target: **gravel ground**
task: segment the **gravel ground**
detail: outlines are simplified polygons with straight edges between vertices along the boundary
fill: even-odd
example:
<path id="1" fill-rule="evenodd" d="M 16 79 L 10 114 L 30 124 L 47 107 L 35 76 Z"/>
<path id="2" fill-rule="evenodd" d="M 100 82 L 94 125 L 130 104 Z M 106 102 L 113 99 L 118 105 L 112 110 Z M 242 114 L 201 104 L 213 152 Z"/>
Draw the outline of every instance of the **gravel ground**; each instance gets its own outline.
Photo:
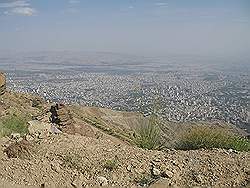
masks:
<path id="1" fill-rule="evenodd" d="M 26 185 L 51 187 L 66 187 L 111 186 L 128 187 L 155 186 L 163 183 L 166 187 L 171 186 L 183 187 L 185 186 L 224 187 L 242 187 L 246 186 L 249 181 L 250 169 L 250 156 L 248 152 L 239 152 L 228 150 L 217 149 L 209 150 L 183 151 L 172 150 L 162 151 L 148 151 L 122 143 L 115 142 L 110 139 L 99 139 L 77 135 L 60 134 L 58 135 L 50 135 L 45 138 L 33 138 L 30 145 L 23 152 L 21 148 L 17 158 L 10 158 L 4 153 L 6 138 L 1 139 L 0 170 L 0 180 L 17 184 Z"/>

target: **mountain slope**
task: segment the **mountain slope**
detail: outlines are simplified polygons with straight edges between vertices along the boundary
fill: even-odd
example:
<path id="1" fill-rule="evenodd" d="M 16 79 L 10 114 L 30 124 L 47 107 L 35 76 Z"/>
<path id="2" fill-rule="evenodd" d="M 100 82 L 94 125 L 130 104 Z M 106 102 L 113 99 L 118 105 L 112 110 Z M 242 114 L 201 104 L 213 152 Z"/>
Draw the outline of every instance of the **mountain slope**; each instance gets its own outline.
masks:
<path id="1" fill-rule="evenodd" d="M 61 134 L 63 135 L 51 136 L 37 141 L 31 148 L 31 155 L 23 159 L 10 159 L 6 156 L 3 156 L 0 161 L 0 178 L 8 181 L 15 182 L 19 184 L 34 185 L 38 186 L 44 184 L 55 185 L 58 187 L 74 187 L 71 185 L 98 185 L 102 184 L 99 179 L 104 179 L 103 181 L 110 185 L 131 187 L 133 185 L 153 184 L 161 179 L 171 185 L 182 187 L 187 185 L 192 186 L 241 186 L 246 185 L 249 177 L 250 154 L 245 152 L 236 153 L 219 149 L 210 150 L 184 151 L 168 150 L 164 152 L 156 151 L 148 151 L 122 143 L 118 144 L 108 139 L 98 139 L 80 136 Z M 109 161 L 115 161 L 113 166 L 106 166 Z"/>
<path id="2" fill-rule="evenodd" d="M 103 108 L 91 107 L 86 107 L 74 105 L 69 107 L 70 108 L 74 117 L 91 125 L 105 131 L 107 133 L 109 133 L 126 141 L 131 141 L 133 138 L 133 134 L 139 129 L 141 125 L 147 123 L 148 117 L 144 117 L 140 113 L 117 111 Z M 213 127 L 220 128 L 238 135 L 246 136 L 248 134 L 234 125 L 220 121 L 208 122 L 189 122 L 181 123 L 171 122 L 161 119 L 158 120 L 159 124 L 158 125 L 161 131 L 161 136 L 164 141 L 166 147 L 171 147 L 181 138 L 182 134 L 195 127 Z"/>
<path id="3" fill-rule="evenodd" d="M 162 151 L 144 150 L 135 146 L 130 142 L 133 138 L 133 134 L 143 121 L 147 120 L 138 113 L 124 112 L 120 112 L 107 109 L 77 106 L 78 105 L 67 106 L 72 116 L 75 128 L 80 128 L 77 131 L 68 133 L 54 133 L 45 128 L 53 125 L 48 121 L 51 114 L 49 111 L 51 104 L 47 103 L 35 96 L 11 92 L 7 92 L 0 97 L 0 122 L 6 117 L 12 114 L 27 116 L 27 121 L 34 119 L 38 127 L 30 129 L 35 122 L 29 124 L 29 134 L 21 138 L 16 138 L 4 137 L 0 139 L 0 182 L 25 185 L 52 187 L 66 187 L 101 186 L 137 187 L 144 186 L 158 187 L 163 183 L 165 187 L 172 186 L 183 187 L 188 185 L 191 186 L 211 186 L 215 187 L 232 186 L 247 186 L 249 182 L 250 166 L 250 157 L 249 152 L 238 152 L 231 150 L 216 149 L 210 150 L 180 151 L 172 149 L 166 149 Z M 241 133 L 238 129 L 228 124 L 217 124 L 205 122 L 201 123 L 186 123 L 182 124 L 166 122 L 162 121 L 160 126 L 162 137 L 168 139 L 169 146 L 176 141 L 182 132 L 193 126 L 221 126 L 236 133 Z M 91 134 L 84 134 L 90 128 L 92 129 Z M 41 130 L 47 132 L 40 132 L 41 134 L 36 133 Z"/>

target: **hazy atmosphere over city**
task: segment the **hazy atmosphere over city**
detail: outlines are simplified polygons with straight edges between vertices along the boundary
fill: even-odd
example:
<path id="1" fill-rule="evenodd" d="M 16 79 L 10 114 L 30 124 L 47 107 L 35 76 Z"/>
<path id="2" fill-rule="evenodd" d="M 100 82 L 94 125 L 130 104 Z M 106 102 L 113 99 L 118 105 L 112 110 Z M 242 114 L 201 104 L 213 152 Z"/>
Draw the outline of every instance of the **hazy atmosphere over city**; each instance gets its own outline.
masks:
<path id="1" fill-rule="evenodd" d="M 0 49 L 5 50 L 24 50 L 28 51 L 55 50 L 65 50 L 113 52 L 126 53 L 137 55 L 157 55 L 176 54 L 238 56 L 249 56 L 250 40 L 250 2 L 247 0 L 211 0 L 207 1 L 191 0 L 78 0 L 0 0 Z"/>
<path id="2" fill-rule="evenodd" d="M 120 187 L 136 188 L 187 187 L 250 187 L 250 25 L 250 0 L 0 0 L 0 187 L 23 188 L 45 188 Z"/>

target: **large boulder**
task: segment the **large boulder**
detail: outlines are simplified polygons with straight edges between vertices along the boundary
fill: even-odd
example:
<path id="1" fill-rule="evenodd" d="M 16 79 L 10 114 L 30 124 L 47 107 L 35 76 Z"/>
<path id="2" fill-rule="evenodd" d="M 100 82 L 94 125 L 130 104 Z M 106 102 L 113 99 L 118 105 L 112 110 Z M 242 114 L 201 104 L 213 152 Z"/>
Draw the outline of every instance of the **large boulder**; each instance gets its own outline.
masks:
<path id="1" fill-rule="evenodd" d="M 43 122 L 37 121 L 38 120 L 33 120 L 28 122 L 29 126 L 28 127 L 29 134 L 32 136 L 39 137 L 43 137 L 41 138 L 45 137 L 49 135 L 49 133 L 52 133 L 52 128 L 51 124 Z"/>
<path id="2" fill-rule="evenodd" d="M 6 79 L 4 73 L 0 72 L 0 95 L 3 95 L 5 93 L 6 89 Z"/>

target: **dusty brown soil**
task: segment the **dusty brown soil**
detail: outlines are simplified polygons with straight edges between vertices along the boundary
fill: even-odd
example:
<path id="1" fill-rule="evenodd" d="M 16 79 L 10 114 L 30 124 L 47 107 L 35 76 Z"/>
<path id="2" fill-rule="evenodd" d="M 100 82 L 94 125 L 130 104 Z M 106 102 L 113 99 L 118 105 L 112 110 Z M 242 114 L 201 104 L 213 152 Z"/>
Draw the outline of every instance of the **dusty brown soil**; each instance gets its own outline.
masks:
<path id="1" fill-rule="evenodd" d="M 169 150 L 164 152 L 158 151 L 147 151 L 121 143 L 116 143 L 109 139 L 97 139 L 89 137 L 62 134 L 60 135 L 52 135 L 44 139 L 37 139 L 33 141 L 32 157 L 23 159 L 24 158 L 10 158 L 5 154 L 1 154 L 0 165 L 0 180 L 26 185 L 40 186 L 44 184 L 56 187 L 75 187 L 99 185 L 102 184 L 102 178 L 104 178 L 109 186 L 131 187 L 133 186 L 152 185 L 158 181 L 164 181 L 165 186 L 176 186 L 180 187 L 187 186 L 212 186 L 217 187 L 228 186 L 246 186 L 249 180 L 250 166 L 250 155 L 246 152 L 234 152 L 220 149 L 191 151 L 183 151 Z M 113 161 L 111 168 L 107 168 L 108 161 Z"/>
<path id="2" fill-rule="evenodd" d="M 9 157 L 7 158 L 19 158 L 23 159 L 25 158 L 27 159 L 31 157 L 32 149 L 32 144 L 24 139 L 19 142 L 15 142 L 11 144 L 7 147 L 5 148 L 3 152 Z"/>

